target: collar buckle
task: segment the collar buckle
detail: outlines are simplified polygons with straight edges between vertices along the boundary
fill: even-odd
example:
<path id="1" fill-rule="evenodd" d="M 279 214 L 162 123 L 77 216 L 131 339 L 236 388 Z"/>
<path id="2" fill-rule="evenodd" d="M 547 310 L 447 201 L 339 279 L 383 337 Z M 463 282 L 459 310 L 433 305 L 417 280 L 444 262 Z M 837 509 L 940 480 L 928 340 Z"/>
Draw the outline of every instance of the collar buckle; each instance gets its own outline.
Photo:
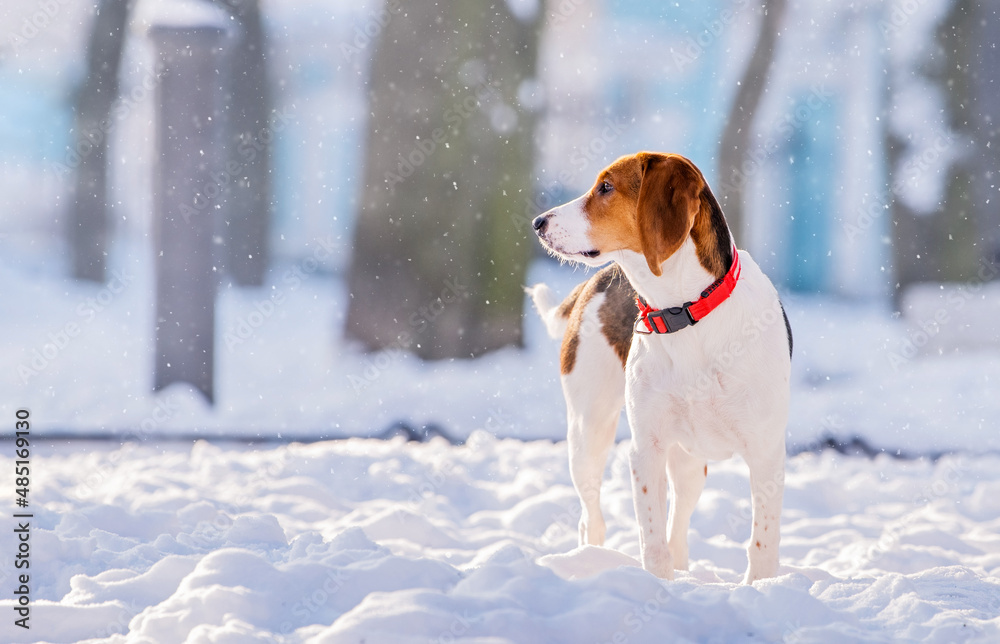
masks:
<path id="1" fill-rule="evenodd" d="M 691 313 L 689 307 L 694 303 L 686 302 L 682 306 L 672 307 L 664 309 L 652 310 L 647 306 L 641 308 L 641 315 L 637 318 L 634 331 L 641 334 L 666 334 L 675 332 L 697 323 Z M 644 322 L 645 330 L 641 330 L 639 322 Z"/>

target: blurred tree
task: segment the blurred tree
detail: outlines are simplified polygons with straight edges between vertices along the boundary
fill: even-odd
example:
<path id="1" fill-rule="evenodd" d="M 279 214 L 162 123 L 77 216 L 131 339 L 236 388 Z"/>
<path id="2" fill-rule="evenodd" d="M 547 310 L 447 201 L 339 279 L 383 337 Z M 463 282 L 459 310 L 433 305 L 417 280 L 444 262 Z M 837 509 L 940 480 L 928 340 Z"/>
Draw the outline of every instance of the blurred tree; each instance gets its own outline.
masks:
<path id="1" fill-rule="evenodd" d="M 952 0 L 949 10 L 937 28 L 936 38 L 917 72 L 933 83 L 944 98 L 947 126 L 952 133 L 942 132 L 930 148 L 914 150 L 915 142 L 889 131 L 887 143 L 891 177 L 897 181 L 912 178 L 905 176 L 907 154 L 915 151 L 929 160 L 930 168 L 943 156 L 947 161 L 943 202 L 931 213 L 917 212 L 902 199 L 892 201 L 893 255 L 896 280 L 894 299 L 898 305 L 903 290 L 910 284 L 923 281 L 950 281 L 993 279 L 1000 256 L 1000 217 L 998 213 L 996 175 L 1000 160 L 997 123 L 994 118 L 995 106 L 1000 106 L 1000 88 L 995 71 L 1000 58 L 995 45 L 1000 34 L 1000 27 L 995 18 L 995 10 L 972 0 Z M 957 154 L 956 146 L 965 150 Z"/>
<path id="2" fill-rule="evenodd" d="M 976 206 L 978 256 L 993 269 L 991 279 L 995 279 L 1000 263 L 1000 94 L 1000 45 L 1000 7 L 995 3 L 974 3 L 972 9 L 974 16 L 972 40 L 974 49 L 970 54 L 971 76 L 970 106 L 974 106 L 969 115 L 969 122 L 973 128 L 972 140 L 975 147 L 972 176 L 973 200 Z M 978 267 L 975 275 L 980 276 Z"/>
<path id="3" fill-rule="evenodd" d="M 135 0 L 102 0 L 98 6 L 87 49 L 87 75 L 75 98 L 75 149 L 79 153 L 80 161 L 77 167 L 75 197 L 68 214 L 68 236 L 72 273 L 75 278 L 104 282 L 105 276 L 109 225 L 110 219 L 107 200 L 107 171 L 108 121 L 112 104 L 118 94 L 118 75 L 128 19 Z"/>
<path id="4" fill-rule="evenodd" d="M 228 150 L 225 178 L 226 197 L 221 201 L 223 222 L 227 246 L 226 271 L 238 285 L 262 285 L 269 258 L 268 236 L 270 229 L 272 199 L 271 168 L 271 145 L 273 134 L 269 121 L 272 105 L 266 61 L 266 45 L 259 0 L 213 0 L 235 18 L 239 26 L 239 40 L 230 62 L 232 77 L 225 103 L 229 123 Z"/>
<path id="5" fill-rule="evenodd" d="M 531 101 L 536 68 L 541 9 L 530 16 L 514 16 L 510 3 L 476 3 L 454 0 L 401 2 L 391 0 L 357 32 L 380 34 L 373 56 L 369 94 L 370 110 L 365 178 L 349 279 L 350 302 L 345 333 L 370 349 L 409 349 L 424 358 L 469 357 L 504 346 L 520 344 L 524 278 L 531 247 L 513 215 L 531 189 L 536 116 Z M 360 37 L 355 44 L 355 56 L 366 43 Z"/>
<path id="6" fill-rule="evenodd" d="M 744 220 L 744 189 L 749 176 L 743 165 L 748 158 L 754 118 L 760 104 L 774 58 L 777 39 L 787 6 L 787 0 L 765 0 L 762 5 L 762 12 L 757 40 L 738 87 L 719 143 L 719 168 L 720 186 L 716 191 L 727 220 L 737 242 L 743 238 Z"/>

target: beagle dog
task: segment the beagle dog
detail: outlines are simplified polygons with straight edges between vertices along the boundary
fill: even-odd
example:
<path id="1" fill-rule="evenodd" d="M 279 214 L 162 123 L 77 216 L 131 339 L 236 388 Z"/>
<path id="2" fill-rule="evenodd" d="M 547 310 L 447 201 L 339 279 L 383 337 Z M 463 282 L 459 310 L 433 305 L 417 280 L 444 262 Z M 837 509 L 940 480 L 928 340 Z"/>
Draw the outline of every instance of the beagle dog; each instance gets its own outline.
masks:
<path id="1" fill-rule="evenodd" d="M 618 159 L 600 173 L 590 191 L 535 218 L 531 224 L 545 248 L 560 259 L 596 267 L 612 261 L 558 304 L 544 283 L 527 289 L 553 338 L 562 335 L 561 380 L 567 406 L 571 478 L 582 504 L 578 543 L 603 545 L 606 530 L 599 503 L 602 475 L 623 404 L 626 409 L 632 436 L 629 459 L 643 568 L 662 578 L 672 579 L 674 569 L 688 569 L 688 525 L 707 478 L 707 461 L 740 455 L 749 467 L 752 498 L 752 524 L 745 584 L 777 574 L 784 476 L 785 437 L 790 391 L 791 330 L 775 288 L 746 251 L 737 251 L 721 208 L 698 167 L 681 155 L 644 152 Z"/>

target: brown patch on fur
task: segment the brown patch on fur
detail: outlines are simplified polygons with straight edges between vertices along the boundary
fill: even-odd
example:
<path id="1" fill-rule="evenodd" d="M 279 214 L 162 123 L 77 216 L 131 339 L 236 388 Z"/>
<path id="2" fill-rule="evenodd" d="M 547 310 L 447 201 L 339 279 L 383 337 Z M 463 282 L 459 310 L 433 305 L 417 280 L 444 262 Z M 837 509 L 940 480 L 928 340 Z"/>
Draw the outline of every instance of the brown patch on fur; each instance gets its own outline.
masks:
<path id="1" fill-rule="evenodd" d="M 728 270 L 733 260 L 732 249 L 729 231 L 720 207 L 708 184 L 703 181 L 703 187 L 699 196 L 699 210 L 690 233 L 695 244 L 699 261 L 703 267 L 717 279 L 722 278 Z"/>
<path id="2" fill-rule="evenodd" d="M 604 276 L 596 282 L 597 292 L 605 292 L 605 299 L 598 311 L 602 333 L 611 345 L 622 364 L 622 368 L 625 368 L 633 337 L 634 324 L 639 312 L 635 301 L 636 293 L 627 279 L 615 264 L 599 274 Z"/>
<path id="3" fill-rule="evenodd" d="M 761 549 L 761 545 L 760 541 L 757 541 L 756 543 L 756 547 L 759 549 Z"/>
<path id="4" fill-rule="evenodd" d="M 598 272 L 587 281 L 577 286 L 559 307 L 559 315 L 569 319 L 563 340 L 560 357 L 560 368 L 563 375 L 570 373 L 575 365 L 576 354 L 580 344 L 580 331 L 583 320 L 584 309 L 597 293 L 605 293 L 605 300 L 597 311 L 601 326 L 601 331 L 622 362 L 623 369 L 631 345 L 633 325 L 638 313 L 635 301 L 635 291 L 617 265 L 613 264 Z"/>
<path id="5" fill-rule="evenodd" d="M 564 318 L 568 318 L 576 304 L 586 284 L 586 281 L 576 286 L 573 290 L 560 304 L 557 308 L 557 316 Z"/>
<path id="6" fill-rule="evenodd" d="M 677 251 L 691 231 L 700 208 L 700 194 L 703 182 L 699 172 L 689 161 L 675 155 L 639 154 L 642 164 L 642 180 L 636 207 L 636 222 L 638 227 L 640 246 L 651 272 L 658 277 L 662 274 L 661 264 Z"/>
<path id="7" fill-rule="evenodd" d="M 707 463 L 704 467 L 704 476 L 708 477 L 707 476 L 708 472 Z"/>
<path id="8" fill-rule="evenodd" d="M 647 494 L 647 486 L 644 485 L 642 488 L 642 490 L 643 494 Z"/>
<path id="9" fill-rule="evenodd" d="M 561 317 L 570 318 L 564 335 L 560 355 L 560 368 L 563 375 L 570 373 L 575 365 L 576 353 L 579 342 L 579 328 L 581 321 L 581 315 L 573 316 L 574 311 L 587 284 L 584 282 L 575 287 L 559 306 L 556 313 Z"/>
<path id="10" fill-rule="evenodd" d="M 575 365 L 575 360 L 579 342 L 578 323 L 575 328 L 568 327 L 561 347 L 560 358 L 560 368 L 563 375 L 569 374 Z"/>

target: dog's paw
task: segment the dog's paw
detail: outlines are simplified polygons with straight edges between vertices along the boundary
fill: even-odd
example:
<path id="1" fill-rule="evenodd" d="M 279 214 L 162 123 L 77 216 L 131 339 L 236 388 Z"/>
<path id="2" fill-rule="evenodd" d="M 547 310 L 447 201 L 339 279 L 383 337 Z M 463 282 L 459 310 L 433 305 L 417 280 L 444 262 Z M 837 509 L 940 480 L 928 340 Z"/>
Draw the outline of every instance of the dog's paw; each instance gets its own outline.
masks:
<path id="1" fill-rule="evenodd" d="M 674 580 L 674 567 L 672 557 L 666 544 L 661 545 L 645 547 L 642 552 L 642 564 L 644 569 L 662 579 Z"/>

